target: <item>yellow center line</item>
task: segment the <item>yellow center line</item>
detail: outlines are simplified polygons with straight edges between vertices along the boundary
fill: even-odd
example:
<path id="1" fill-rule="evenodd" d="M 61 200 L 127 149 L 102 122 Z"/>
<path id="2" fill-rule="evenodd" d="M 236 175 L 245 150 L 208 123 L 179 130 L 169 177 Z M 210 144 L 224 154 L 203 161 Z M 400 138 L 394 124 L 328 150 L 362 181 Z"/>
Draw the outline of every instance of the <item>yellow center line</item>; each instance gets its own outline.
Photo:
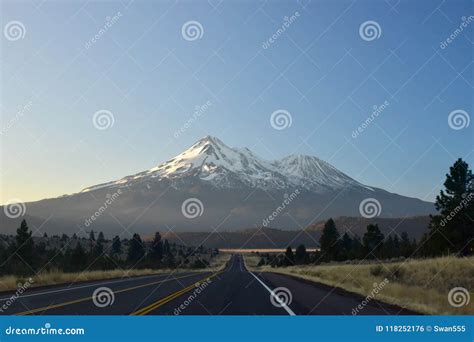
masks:
<path id="1" fill-rule="evenodd" d="M 155 302 L 136 311 L 131 313 L 130 315 L 145 315 L 167 303 L 174 299 L 179 297 L 185 293 L 188 292 L 194 288 L 199 287 L 203 283 L 208 280 L 215 277 L 225 271 L 221 271 L 206 277 L 198 281 L 191 285 L 173 293 L 163 298 L 162 298 Z"/>
<path id="2" fill-rule="evenodd" d="M 87 297 L 61 303 L 48 306 L 34 309 L 14 314 L 17 315 L 28 315 L 33 313 L 46 311 L 52 309 L 66 306 L 87 301 L 92 300 L 93 296 Z M 197 274 L 193 274 L 180 277 L 174 277 L 170 279 L 167 279 L 154 282 L 135 286 L 112 292 L 115 294 L 129 291 L 149 286 L 167 282 L 173 281 L 177 279 L 181 279 L 199 275 Z M 100 286 L 100 284 L 97 285 Z"/>

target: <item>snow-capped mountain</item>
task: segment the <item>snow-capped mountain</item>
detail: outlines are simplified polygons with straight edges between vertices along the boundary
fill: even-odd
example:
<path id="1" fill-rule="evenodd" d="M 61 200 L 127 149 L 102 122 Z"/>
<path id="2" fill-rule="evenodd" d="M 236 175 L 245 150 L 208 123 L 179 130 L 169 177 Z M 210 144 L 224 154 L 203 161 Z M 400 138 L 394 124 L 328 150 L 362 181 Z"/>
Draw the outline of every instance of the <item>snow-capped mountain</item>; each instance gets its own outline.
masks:
<path id="1" fill-rule="evenodd" d="M 340 171 L 328 163 L 312 156 L 300 155 L 291 155 L 279 160 L 267 161 L 255 155 L 247 148 L 231 148 L 215 137 L 207 136 L 197 142 L 184 152 L 169 160 L 149 170 L 111 182 L 87 188 L 81 192 L 87 192 L 106 187 L 126 187 L 141 183 L 160 181 L 164 179 L 174 181 L 189 177 L 195 177 L 217 188 L 231 188 L 247 186 L 264 190 L 291 189 L 297 187 L 317 192 L 325 192 L 350 187 L 360 187 L 371 190 L 371 188 L 364 186 Z"/>
<path id="2" fill-rule="evenodd" d="M 208 135 L 177 156 L 151 169 L 110 182 L 89 187 L 78 193 L 25 204 L 27 219 L 36 226 L 40 226 L 49 233 L 72 233 L 94 229 L 109 234 L 151 233 L 157 230 L 194 231 L 232 230 L 260 226 L 288 229 L 299 229 L 330 217 L 349 216 L 361 217 L 360 206 L 365 199 L 375 199 L 379 205 L 376 214 L 382 217 L 404 217 L 434 213 L 434 204 L 402 196 L 362 184 L 337 169 L 328 163 L 313 156 L 291 155 L 278 160 L 268 161 L 257 156 L 246 148 L 230 148 L 217 138 Z M 22 217 L 12 219 L 6 216 L 0 216 L 2 228 L 7 232 L 14 232 Z M 186 213 L 184 205 L 192 200 L 194 212 Z"/>

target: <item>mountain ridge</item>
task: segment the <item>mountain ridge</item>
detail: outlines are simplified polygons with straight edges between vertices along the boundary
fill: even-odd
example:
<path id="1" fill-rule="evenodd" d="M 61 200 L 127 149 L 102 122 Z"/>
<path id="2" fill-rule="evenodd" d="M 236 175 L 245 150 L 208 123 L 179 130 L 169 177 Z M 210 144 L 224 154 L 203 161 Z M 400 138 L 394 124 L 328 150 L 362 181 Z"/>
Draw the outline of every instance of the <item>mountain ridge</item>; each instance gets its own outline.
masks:
<path id="1" fill-rule="evenodd" d="M 288 230 L 300 230 L 314 223 L 331 217 L 348 216 L 362 216 L 361 205 L 370 199 L 376 206 L 375 216 L 394 218 L 431 214 L 435 212 L 433 204 L 419 199 L 403 196 L 360 183 L 328 163 L 316 157 L 300 155 L 290 155 L 274 161 L 267 161 L 257 156 L 247 148 L 230 148 L 217 138 L 206 136 L 180 154 L 150 169 L 109 182 L 88 187 L 77 193 L 49 199 L 25 203 L 26 215 L 52 233 L 73 233 L 79 230 L 101 230 L 109 234 L 131 233 L 136 232 L 145 234 L 157 231 L 228 231 L 251 227 L 270 226 L 274 228 Z M 0 213 L 0 222 L 5 231 L 13 232 L 19 223 L 7 217 L 4 206 Z M 185 205 L 191 201 L 197 215 L 187 213 Z"/>

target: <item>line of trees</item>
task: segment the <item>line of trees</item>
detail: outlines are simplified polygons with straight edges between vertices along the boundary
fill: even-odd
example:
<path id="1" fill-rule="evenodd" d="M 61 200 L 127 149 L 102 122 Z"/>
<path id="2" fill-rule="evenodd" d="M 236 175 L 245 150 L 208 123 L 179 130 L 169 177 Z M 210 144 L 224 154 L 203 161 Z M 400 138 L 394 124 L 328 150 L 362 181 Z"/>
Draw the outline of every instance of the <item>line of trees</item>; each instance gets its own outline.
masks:
<path id="1" fill-rule="evenodd" d="M 349 235 L 346 231 L 341 237 L 333 219 L 329 219 L 325 224 L 319 241 L 320 250 L 313 253 L 308 253 L 304 245 L 297 246 L 295 254 L 290 246 L 284 254 L 277 255 L 263 254 L 258 265 L 270 265 L 276 267 L 303 264 L 317 264 L 322 262 L 339 261 L 359 259 L 384 259 L 418 257 L 433 257 L 447 255 L 466 256 L 474 254 L 474 178 L 468 164 L 459 158 L 450 169 L 444 184 L 445 189 L 436 197 L 435 206 L 439 213 L 438 215 L 432 215 L 428 231 L 419 242 L 409 239 L 407 232 L 391 234 L 386 237 L 380 230 L 377 224 L 369 224 L 362 238 L 356 235 Z"/>
<path id="2" fill-rule="evenodd" d="M 208 267 L 210 258 L 218 254 L 218 250 L 206 248 L 199 246 L 198 248 L 182 246 L 163 240 L 159 232 L 155 233 L 154 238 L 151 242 L 144 242 L 139 234 L 134 234 L 131 239 L 121 239 L 117 235 L 111 240 L 106 240 L 102 231 L 95 238 L 95 232 L 91 231 L 88 238 L 78 238 L 75 233 L 71 238 L 64 234 L 62 237 L 56 236 L 49 238 L 46 234 L 41 238 L 34 238 L 27 223 L 24 219 L 16 232 L 15 237 L 8 242 L 0 241 L 0 275 L 11 274 L 26 276 L 49 270 L 57 270 L 65 272 L 79 272 L 88 270 L 135 269 L 152 268 L 150 269 L 185 267 L 194 269 Z M 54 243 L 62 245 L 55 247 Z"/>

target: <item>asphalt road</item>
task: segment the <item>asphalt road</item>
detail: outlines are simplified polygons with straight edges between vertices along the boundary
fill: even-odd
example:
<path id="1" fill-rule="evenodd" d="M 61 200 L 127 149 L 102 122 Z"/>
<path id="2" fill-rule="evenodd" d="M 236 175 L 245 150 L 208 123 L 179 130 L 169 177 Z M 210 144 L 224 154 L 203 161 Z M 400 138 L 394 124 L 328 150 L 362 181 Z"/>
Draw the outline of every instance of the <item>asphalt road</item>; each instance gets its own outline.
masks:
<path id="1" fill-rule="evenodd" d="M 107 280 L 38 289 L 30 288 L 15 300 L 11 299 L 12 293 L 0 295 L 0 314 L 43 315 L 228 315 L 351 315 L 354 308 L 361 304 L 364 298 L 338 289 L 292 277 L 274 273 L 255 274 L 246 269 L 242 256 L 233 254 L 223 271 L 217 273 L 203 272 L 171 273 L 123 279 Z M 357 314 L 366 315 L 397 315 L 414 313 L 372 300 Z M 93 297 L 96 290 L 97 296 Z"/>

